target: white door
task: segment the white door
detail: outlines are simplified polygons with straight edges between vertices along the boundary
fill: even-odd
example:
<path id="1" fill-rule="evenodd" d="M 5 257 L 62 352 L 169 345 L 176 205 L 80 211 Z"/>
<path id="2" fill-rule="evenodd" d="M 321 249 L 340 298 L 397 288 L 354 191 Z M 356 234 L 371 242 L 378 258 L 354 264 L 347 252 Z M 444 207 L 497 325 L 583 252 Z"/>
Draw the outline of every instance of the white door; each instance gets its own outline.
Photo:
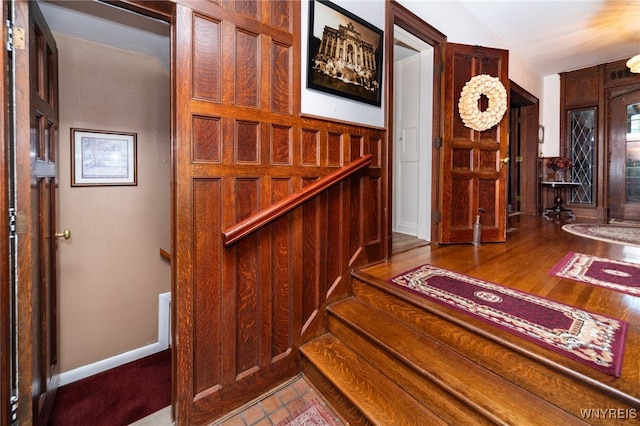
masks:
<path id="1" fill-rule="evenodd" d="M 393 231 L 415 236 L 430 241 L 431 161 L 432 113 L 433 49 L 396 25 L 394 34 L 396 45 L 394 79 L 394 91 L 395 97 L 394 108 L 394 192 Z"/>

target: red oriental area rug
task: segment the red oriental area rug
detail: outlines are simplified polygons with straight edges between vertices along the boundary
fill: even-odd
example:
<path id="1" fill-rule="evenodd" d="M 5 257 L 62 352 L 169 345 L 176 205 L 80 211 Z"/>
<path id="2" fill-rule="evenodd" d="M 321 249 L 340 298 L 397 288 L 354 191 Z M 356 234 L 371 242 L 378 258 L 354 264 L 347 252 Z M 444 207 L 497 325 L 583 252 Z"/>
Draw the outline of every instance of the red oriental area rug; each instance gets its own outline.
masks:
<path id="1" fill-rule="evenodd" d="M 574 307 L 430 265 L 424 265 L 388 280 L 393 284 L 419 295 L 433 300 L 486 322 L 613 376 L 619 377 L 621 369 L 627 325 L 624 321 L 585 311 Z"/>
<path id="2" fill-rule="evenodd" d="M 557 264 L 553 267 L 549 274 L 563 278 L 604 287 L 635 296 L 640 296 L 640 265 L 632 263 L 593 256 L 585 254 L 570 252 Z"/>
<path id="3" fill-rule="evenodd" d="M 317 399 L 312 399 L 302 407 L 280 422 L 275 426 L 338 426 L 338 424 L 330 413 L 321 405 Z"/>

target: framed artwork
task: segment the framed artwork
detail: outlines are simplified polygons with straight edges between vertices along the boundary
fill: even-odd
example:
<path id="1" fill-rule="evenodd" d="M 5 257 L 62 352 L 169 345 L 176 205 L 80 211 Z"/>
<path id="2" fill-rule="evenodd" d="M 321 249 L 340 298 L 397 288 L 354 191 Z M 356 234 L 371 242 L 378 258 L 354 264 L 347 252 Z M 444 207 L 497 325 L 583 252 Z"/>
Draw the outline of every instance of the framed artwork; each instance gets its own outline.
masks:
<path id="1" fill-rule="evenodd" d="M 383 48 L 383 31 L 331 2 L 323 0 L 310 0 L 309 19 L 307 81 L 308 88 L 325 92 L 377 106 L 381 105 L 382 64 Z"/>
<path id="2" fill-rule="evenodd" d="M 71 186 L 114 186 L 137 185 L 137 133 L 129 133 L 71 128 Z"/>

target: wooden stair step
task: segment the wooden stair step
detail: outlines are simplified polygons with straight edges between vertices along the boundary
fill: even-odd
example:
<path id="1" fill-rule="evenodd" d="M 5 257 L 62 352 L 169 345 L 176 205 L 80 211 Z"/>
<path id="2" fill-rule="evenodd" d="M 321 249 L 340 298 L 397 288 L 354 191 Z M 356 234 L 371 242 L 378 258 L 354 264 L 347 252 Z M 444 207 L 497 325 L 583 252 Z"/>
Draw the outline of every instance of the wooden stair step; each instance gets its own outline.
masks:
<path id="1" fill-rule="evenodd" d="M 616 379 L 596 370 L 589 376 L 547 360 L 534 351 L 518 349 L 509 342 L 503 342 L 480 335 L 475 330 L 462 327 L 441 316 L 388 292 L 380 283 L 366 283 L 358 279 L 353 279 L 354 296 L 366 303 L 381 310 L 414 329 L 451 348 L 521 387 L 577 416 L 584 407 L 618 407 L 624 409 L 639 407 L 640 401 L 608 384 Z M 527 348 L 531 342 L 522 342 Z M 406 294 L 410 299 L 412 295 Z"/>
<path id="2" fill-rule="evenodd" d="M 578 418 L 544 400 L 467 358 L 457 352 L 396 320 L 382 311 L 372 308 L 356 298 L 351 298 L 330 306 L 330 331 L 358 353 L 367 354 L 367 360 L 371 362 L 373 353 L 381 349 L 391 355 L 379 365 L 373 365 L 382 371 L 390 370 L 395 373 L 389 366 L 393 359 L 406 365 L 418 373 L 421 379 L 415 386 L 438 386 L 462 402 L 467 404 L 492 421 L 498 424 L 537 424 L 543 412 L 546 424 L 586 424 Z M 363 338 L 358 339 L 351 333 L 341 334 L 346 330 L 336 326 L 335 318 L 352 328 Z"/>
<path id="3" fill-rule="evenodd" d="M 447 424 L 418 402 L 390 379 L 371 366 L 344 344 L 328 333 L 300 347 L 303 370 L 318 387 L 313 368 L 329 382 L 360 411 L 368 423 L 383 425 L 443 425 Z M 320 384 L 319 388 L 332 404 L 336 404 L 335 395 Z"/>

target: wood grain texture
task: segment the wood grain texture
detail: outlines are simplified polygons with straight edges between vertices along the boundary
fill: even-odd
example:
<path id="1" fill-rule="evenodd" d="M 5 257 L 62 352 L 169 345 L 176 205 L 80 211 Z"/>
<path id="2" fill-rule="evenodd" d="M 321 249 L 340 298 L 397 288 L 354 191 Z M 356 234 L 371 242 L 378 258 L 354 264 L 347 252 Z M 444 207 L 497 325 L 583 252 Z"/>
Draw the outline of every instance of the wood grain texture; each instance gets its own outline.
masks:
<path id="1" fill-rule="evenodd" d="M 325 305 L 350 293 L 350 269 L 384 258 L 385 215 L 382 207 L 385 173 L 386 132 L 380 129 L 299 116 L 300 75 L 299 2 L 249 2 L 245 4 L 225 2 L 178 2 L 174 21 L 176 98 L 174 245 L 171 251 L 175 277 L 175 336 L 174 381 L 176 388 L 176 424 L 203 425 L 258 396 L 297 373 L 297 345 L 324 332 L 326 325 Z M 269 219 L 244 229 L 225 245 L 223 233 L 255 214 L 270 209 Z M 308 196 L 290 201 L 291 195 L 302 192 Z"/>
<path id="2" fill-rule="evenodd" d="M 640 392 L 637 387 L 640 338 L 637 326 L 640 322 L 633 298 L 606 289 L 547 276 L 551 267 L 570 250 L 578 250 L 600 256 L 640 262 L 640 252 L 629 247 L 584 239 L 562 231 L 558 225 L 536 216 L 518 216 L 518 228 L 505 244 L 461 245 L 417 248 L 394 256 L 392 260 L 354 272 L 353 297 L 329 306 L 329 334 L 301 348 L 303 370 L 331 401 L 347 399 L 346 417 L 354 418 L 353 424 L 367 424 L 371 419 L 365 401 L 377 401 L 377 390 L 389 379 L 415 398 L 414 405 L 402 409 L 416 416 L 422 404 L 448 424 L 626 424 L 630 419 L 592 418 L 587 420 L 582 417 L 583 410 L 605 407 L 632 414 L 640 405 Z M 428 263 L 545 297 L 583 309 L 622 319 L 629 322 L 622 375 L 616 378 L 459 312 L 389 285 L 382 281 L 424 263 Z M 386 375 L 384 380 L 364 372 L 358 379 L 340 379 L 352 370 L 365 371 L 371 368 Z M 358 420 L 357 409 L 366 420 Z M 403 424 L 400 420 L 385 424 Z"/>
<path id="3" fill-rule="evenodd" d="M 486 228 L 482 235 L 483 242 L 503 242 L 506 235 L 506 169 L 499 160 L 507 156 L 508 138 L 508 116 L 503 117 L 502 121 L 492 128 L 479 132 L 465 126 L 459 114 L 458 102 L 462 89 L 472 77 L 485 74 L 498 78 L 504 86 L 508 89 L 508 51 L 449 43 L 447 49 L 444 100 L 444 111 L 448 112 L 444 118 L 442 156 L 440 175 L 441 186 L 440 190 L 442 221 L 439 241 L 443 243 L 454 243 L 471 242 L 473 235 L 473 225 L 480 208 L 484 210 L 480 220 Z M 480 98 L 479 108 L 484 111 L 486 99 Z"/>
<path id="4" fill-rule="evenodd" d="M 482 244 L 478 249 L 469 244 L 444 246 L 434 249 L 427 247 L 419 248 L 394 256 L 393 261 L 366 268 L 365 272 L 384 280 L 417 266 L 427 263 L 527 292 L 586 310 L 599 313 L 629 322 L 621 377 L 614 378 L 548 350 L 543 350 L 537 345 L 516 339 L 510 334 L 490 329 L 490 336 L 500 336 L 500 343 L 516 349 L 550 368 L 583 382 L 588 387 L 597 388 L 601 392 L 632 406 L 640 406 L 640 391 L 637 386 L 640 375 L 637 365 L 640 354 L 640 334 L 637 327 L 640 322 L 640 316 L 635 308 L 635 301 L 620 293 L 589 285 L 570 282 L 548 275 L 548 271 L 570 250 L 602 257 L 640 263 L 640 252 L 628 246 L 604 243 L 575 236 L 561 230 L 561 223 L 550 222 L 538 216 L 519 215 L 515 218 L 517 230 L 509 234 L 509 238 L 505 244 Z M 512 380 L 523 379 L 535 382 L 547 373 L 535 373 L 527 367 L 514 363 L 515 372 L 509 374 Z M 473 323 L 475 333 L 486 333 L 486 325 L 472 322 L 468 316 L 448 315 L 448 321 L 462 321 L 466 324 Z M 531 378 L 516 374 L 519 369 L 530 372 Z M 582 404 L 580 398 L 571 398 L 574 408 Z M 510 363 L 505 360 L 503 368 L 511 368 Z M 443 330 L 442 338 L 447 338 L 448 333 Z M 460 341 L 461 350 L 465 344 Z"/>
<path id="5" fill-rule="evenodd" d="M 365 361 L 358 355 L 341 342 L 330 335 L 325 335 L 300 348 L 302 354 L 333 386 L 341 390 L 343 394 L 362 414 L 371 424 L 390 425 L 394 424 L 403 425 L 444 425 L 444 422 L 425 407 L 416 403 L 415 399 L 402 390 L 399 386 Z"/>

